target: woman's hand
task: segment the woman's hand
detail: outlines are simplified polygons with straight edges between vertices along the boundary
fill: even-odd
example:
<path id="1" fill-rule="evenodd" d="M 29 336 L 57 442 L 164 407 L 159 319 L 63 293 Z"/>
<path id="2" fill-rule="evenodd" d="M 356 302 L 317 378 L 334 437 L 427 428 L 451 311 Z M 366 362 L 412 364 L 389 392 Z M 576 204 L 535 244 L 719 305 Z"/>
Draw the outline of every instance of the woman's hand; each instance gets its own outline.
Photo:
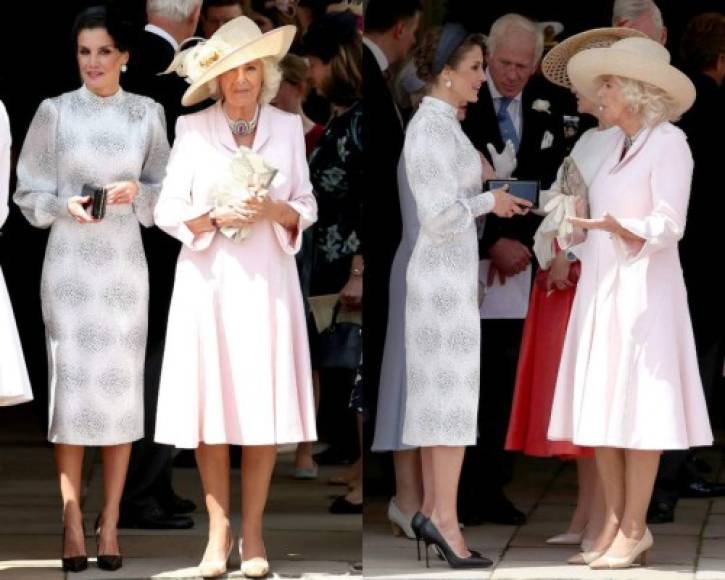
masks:
<path id="1" fill-rule="evenodd" d="M 120 182 L 114 182 L 105 186 L 107 191 L 107 204 L 112 205 L 119 204 L 131 204 L 139 192 L 139 184 L 134 181 L 122 181 Z"/>
<path id="2" fill-rule="evenodd" d="M 67 209 L 70 215 L 79 223 L 93 223 L 99 221 L 96 220 L 86 211 L 85 206 L 91 202 L 90 196 L 71 196 L 67 202 Z"/>
<path id="3" fill-rule="evenodd" d="M 573 286 L 569 278 L 571 264 L 566 258 L 566 252 L 560 251 L 554 258 L 551 263 L 547 275 L 546 286 L 546 290 L 550 292 L 555 289 L 562 290 Z"/>
<path id="4" fill-rule="evenodd" d="M 499 155 L 492 143 L 487 143 L 487 149 L 491 157 L 493 165 L 495 169 L 496 175 L 499 179 L 508 179 L 517 167 L 516 150 L 511 140 L 508 140 Z"/>
<path id="5" fill-rule="evenodd" d="M 509 218 L 515 215 L 525 215 L 533 203 L 512 195 L 507 192 L 508 186 L 502 188 L 492 191 L 495 201 L 493 211 L 497 216 Z"/>
<path id="6" fill-rule="evenodd" d="M 600 218 L 590 218 L 590 219 L 575 217 L 567 217 L 568 221 L 574 226 L 586 230 L 602 230 L 618 236 L 627 241 L 632 242 L 642 242 L 647 241 L 632 233 L 621 225 L 614 217 L 607 213 Z"/>

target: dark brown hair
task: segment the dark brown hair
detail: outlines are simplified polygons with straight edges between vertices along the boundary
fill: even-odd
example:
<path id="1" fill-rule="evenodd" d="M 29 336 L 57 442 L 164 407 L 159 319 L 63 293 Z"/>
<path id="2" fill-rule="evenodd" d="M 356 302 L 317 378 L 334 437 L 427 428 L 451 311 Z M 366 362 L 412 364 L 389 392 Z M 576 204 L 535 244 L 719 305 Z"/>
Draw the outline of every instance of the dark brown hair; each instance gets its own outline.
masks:
<path id="1" fill-rule="evenodd" d="M 717 59 L 720 54 L 725 54 L 725 14 L 712 12 L 702 14 L 692 19 L 689 23 L 681 41 L 681 53 L 686 66 L 697 71 L 704 71 L 716 65 Z"/>
<path id="2" fill-rule="evenodd" d="M 436 27 L 428 30 L 421 40 L 416 49 L 413 57 L 416 68 L 417 75 L 421 80 L 427 84 L 432 84 L 435 80 L 437 75 L 433 73 L 434 68 L 433 64 L 441 37 L 442 27 Z M 485 37 L 479 33 L 473 33 L 466 36 L 462 43 L 452 52 L 445 64 L 453 69 L 458 65 L 470 49 L 476 46 L 480 47 L 485 55 Z"/>

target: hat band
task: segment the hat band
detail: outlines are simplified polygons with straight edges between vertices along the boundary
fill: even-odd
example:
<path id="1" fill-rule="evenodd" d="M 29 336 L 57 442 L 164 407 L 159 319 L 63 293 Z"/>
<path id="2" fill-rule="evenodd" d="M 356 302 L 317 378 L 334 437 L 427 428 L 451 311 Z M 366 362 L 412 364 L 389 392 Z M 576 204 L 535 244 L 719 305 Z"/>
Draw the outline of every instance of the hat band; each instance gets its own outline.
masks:
<path id="1" fill-rule="evenodd" d="M 453 53 L 458 49 L 468 35 L 466 30 L 460 23 L 446 23 L 442 29 L 441 34 L 434 56 L 432 66 L 432 73 L 436 76 L 440 74 Z"/>

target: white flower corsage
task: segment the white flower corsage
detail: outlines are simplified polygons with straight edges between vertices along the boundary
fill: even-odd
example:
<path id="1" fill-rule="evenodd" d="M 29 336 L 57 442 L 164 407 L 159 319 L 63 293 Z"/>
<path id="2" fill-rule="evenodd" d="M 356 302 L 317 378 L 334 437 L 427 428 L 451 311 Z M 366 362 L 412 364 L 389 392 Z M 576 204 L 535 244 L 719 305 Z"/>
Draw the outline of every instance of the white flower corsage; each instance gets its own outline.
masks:
<path id="1" fill-rule="evenodd" d="M 271 167 L 261 156 L 245 146 L 241 146 L 231 160 L 228 170 L 214 189 L 212 203 L 217 207 L 228 205 L 236 202 L 248 200 L 253 196 L 263 197 L 268 194 L 268 189 L 277 172 L 275 168 Z M 249 236 L 250 226 L 245 226 L 238 228 L 219 228 L 222 234 L 236 242 L 240 243 Z"/>
<path id="2" fill-rule="evenodd" d="M 229 53 L 234 48 L 220 39 L 211 39 L 209 40 L 203 40 L 197 44 L 189 48 L 181 50 L 176 54 L 172 62 L 162 74 L 167 74 L 175 71 L 179 76 L 184 77 L 189 84 L 193 84 L 214 64 Z M 198 37 L 192 37 L 183 42 L 199 39 Z"/>
<path id="3" fill-rule="evenodd" d="M 532 105 L 532 110 L 539 112 L 543 112 L 551 114 L 550 107 L 550 103 L 548 100 L 540 99 L 535 99 Z"/>

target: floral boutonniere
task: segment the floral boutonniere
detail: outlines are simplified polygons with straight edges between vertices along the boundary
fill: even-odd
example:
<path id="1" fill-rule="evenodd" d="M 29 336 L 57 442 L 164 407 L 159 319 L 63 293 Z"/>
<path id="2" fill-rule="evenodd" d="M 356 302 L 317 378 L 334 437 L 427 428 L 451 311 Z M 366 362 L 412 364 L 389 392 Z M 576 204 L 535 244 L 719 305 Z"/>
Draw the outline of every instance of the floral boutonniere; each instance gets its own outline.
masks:
<path id="1" fill-rule="evenodd" d="M 550 107 L 550 103 L 548 100 L 540 99 L 535 99 L 532 105 L 532 110 L 539 112 L 543 112 L 551 114 Z"/>

